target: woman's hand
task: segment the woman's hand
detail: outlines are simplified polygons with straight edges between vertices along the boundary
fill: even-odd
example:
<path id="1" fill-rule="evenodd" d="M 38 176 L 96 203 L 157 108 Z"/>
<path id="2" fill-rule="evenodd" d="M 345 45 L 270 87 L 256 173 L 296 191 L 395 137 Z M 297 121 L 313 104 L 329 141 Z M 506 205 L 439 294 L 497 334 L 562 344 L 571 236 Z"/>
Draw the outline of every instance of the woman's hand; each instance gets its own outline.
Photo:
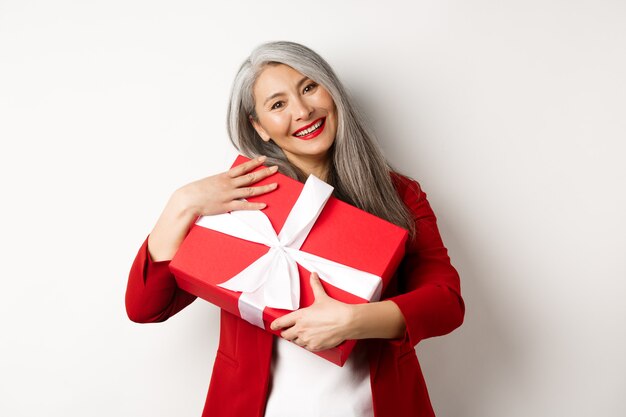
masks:
<path id="1" fill-rule="evenodd" d="M 325 350 L 336 346 L 348 338 L 353 315 L 353 306 L 336 300 L 326 294 L 317 274 L 313 272 L 310 277 L 311 286 L 315 297 L 315 302 L 311 306 L 290 313 L 275 320 L 271 324 L 271 330 L 286 329 L 281 332 L 281 337 L 307 349 L 311 351 Z"/>
<path id="2" fill-rule="evenodd" d="M 170 260 L 178 250 L 192 223 L 198 216 L 220 214 L 236 210 L 250 210 L 261 209 L 265 207 L 265 203 L 254 203 L 240 200 L 243 198 L 265 194 L 276 189 L 278 184 L 274 183 L 262 186 L 252 186 L 257 182 L 277 172 L 277 166 L 270 167 L 254 172 L 250 172 L 262 165 L 266 158 L 262 156 L 232 168 L 228 171 L 193 182 L 178 189 L 172 195 L 151 233 L 148 240 L 148 250 L 151 257 L 154 261 Z"/>
<path id="3" fill-rule="evenodd" d="M 261 165 L 267 157 L 262 156 L 232 168 L 228 171 L 193 182 L 182 187 L 175 192 L 175 198 L 179 199 L 183 207 L 194 216 L 222 214 L 233 210 L 256 210 L 263 209 L 266 205 L 262 203 L 255 203 L 244 201 L 242 199 L 267 193 L 276 189 L 277 184 L 273 183 L 262 186 L 252 186 L 257 182 L 277 172 L 277 166 L 270 167 L 254 172 L 250 172 Z"/>

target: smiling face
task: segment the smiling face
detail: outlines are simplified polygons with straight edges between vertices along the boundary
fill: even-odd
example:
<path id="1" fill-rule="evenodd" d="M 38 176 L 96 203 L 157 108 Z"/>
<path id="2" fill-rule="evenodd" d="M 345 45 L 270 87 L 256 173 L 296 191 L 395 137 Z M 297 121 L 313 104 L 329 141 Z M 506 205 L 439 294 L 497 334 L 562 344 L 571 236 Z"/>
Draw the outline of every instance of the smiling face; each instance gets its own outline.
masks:
<path id="1" fill-rule="evenodd" d="M 267 65 L 257 79 L 253 87 L 257 120 L 251 119 L 254 128 L 264 141 L 272 140 L 283 150 L 289 161 L 306 173 L 315 173 L 319 176 L 320 169 L 325 174 L 329 161 L 328 152 L 334 142 L 337 129 L 337 111 L 333 100 L 327 90 L 291 67 L 283 64 Z"/>

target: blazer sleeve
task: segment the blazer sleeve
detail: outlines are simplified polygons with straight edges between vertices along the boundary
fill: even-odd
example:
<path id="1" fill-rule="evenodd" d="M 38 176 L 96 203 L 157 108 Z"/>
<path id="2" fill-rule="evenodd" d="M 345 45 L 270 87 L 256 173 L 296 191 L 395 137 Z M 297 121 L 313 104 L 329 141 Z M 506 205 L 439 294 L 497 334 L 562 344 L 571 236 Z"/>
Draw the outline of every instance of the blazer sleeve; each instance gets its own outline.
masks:
<path id="1" fill-rule="evenodd" d="M 461 296 L 459 275 L 451 262 L 438 230 L 436 217 L 430 206 L 424 193 L 418 183 L 405 177 L 397 176 L 403 184 L 399 187 L 403 200 L 415 218 L 415 237 L 407 243 L 406 253 L 398 271 L 398 281 L 399 295 L 388 298 L 397 304 L 405 319 L 406 329 L 405 339 L 413 346 L 425 338 L 447 334 L 462 324 L 465 310 L 464 302 Z"/>
<path id="2" fill-rule="evenodd" d="M 139 323 L 161 322 L 176 314 L 196 299 L 195 296 L 179 288 L 172 273 L 169 269 L 169 260 L 156 262 L 152 260 L 148 251 L 148 237 L 141 246 L 131 267 L 125 297 L 125 302 L 127 314 L 130 320 Z"/>

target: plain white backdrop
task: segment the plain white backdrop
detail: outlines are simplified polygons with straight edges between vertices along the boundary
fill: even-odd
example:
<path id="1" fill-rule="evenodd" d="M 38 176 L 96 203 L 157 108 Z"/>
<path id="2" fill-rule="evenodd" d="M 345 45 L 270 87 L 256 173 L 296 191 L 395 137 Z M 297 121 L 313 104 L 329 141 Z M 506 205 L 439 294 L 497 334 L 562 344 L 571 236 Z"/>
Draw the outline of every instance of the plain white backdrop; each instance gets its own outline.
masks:
<path id="1" fill-rule="evenodd" d="M 417 179 L 427 192 L 455 266 L 460 270 L 467 308 L 466 323 L 451 335 L 425 341 L 417 346 L 435 409 L 440 417 L 626 416 L 623 394 L 626 387 L 626 196 L 624 184 L 626 177 L 626 3 L 618 0 L 440 1 L 232 1 L 56 1 L 0 0 L 0 141 L 2 295 L 0 305 L 0 416 L 200 416 L 217 344 L 218 309 L 199 299 L 165 324 L 139 325 L 127 320 L 123 297 L 130 264 L 173 190 L 191 181 L 226 169 L 236 155 L 226 136 L 225 115 L 230 86 L 238 66 L 255 45 L 268 40 L 293 40 L 311 47 L 325 57 L 374 121 L 386 155 L 396 169 Z"/>

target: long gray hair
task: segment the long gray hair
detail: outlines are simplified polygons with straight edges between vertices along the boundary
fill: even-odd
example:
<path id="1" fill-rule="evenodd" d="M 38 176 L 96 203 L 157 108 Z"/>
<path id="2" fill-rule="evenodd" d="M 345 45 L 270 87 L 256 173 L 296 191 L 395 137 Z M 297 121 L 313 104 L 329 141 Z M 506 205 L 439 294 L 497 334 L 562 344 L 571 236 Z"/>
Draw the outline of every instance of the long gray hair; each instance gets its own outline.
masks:
<path id="1" fill-rule="evenodd" d="M 280 41 L 263 44 L 254 49 L 241 66 L 233 84 L 227 116 L 228 133 L 233 144 L 242 153 L 251 158 L 262 155 L 267 155 L 266 165 L 277 164 L 281 173 L 302 181 L 306 179 L 301 171 L 290 163 L 280 147 L 271 140 L 266 142 L 261 139 L 248 118 L 257 120 L 253 87 L 259 75 L 267 65 L 286 64 L 325 88 L 334 100 L 337 109 L 338 121 L 336 137 L 331 150 L 331 165 L 327 180 L 335 189 L 335 196 L 368 212 L 409 230 L 411 237 L 414 233 L 414 219 L 397 193 L 390 176 L 391 169 L 384 157 L 366 120 L 353 103 L 349 95 L 328 63 L 314 51 L 302 45 L 293 42 Z"/>

